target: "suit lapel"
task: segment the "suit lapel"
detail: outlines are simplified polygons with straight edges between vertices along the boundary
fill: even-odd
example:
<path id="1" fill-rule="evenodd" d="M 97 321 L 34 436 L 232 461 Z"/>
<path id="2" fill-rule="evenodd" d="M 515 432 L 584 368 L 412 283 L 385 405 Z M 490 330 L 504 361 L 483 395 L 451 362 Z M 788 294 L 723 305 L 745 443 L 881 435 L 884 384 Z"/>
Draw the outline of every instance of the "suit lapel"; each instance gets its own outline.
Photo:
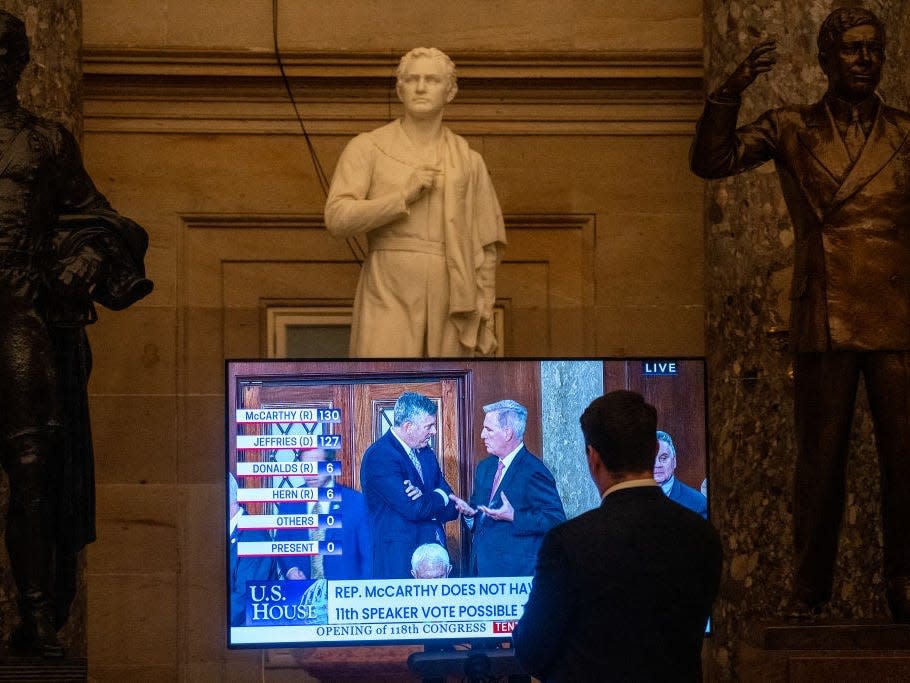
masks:
<path id="1" fill-rule="evenodd" d="M 402 443 L 397 438 L 390 428 L 387 433 L 390 442 L 409 473 L 409 477 L 412 483 L 419 487 L 422 483 L 422 479 L 419 475 Z M 420 453 L 418 450 L 418 460 L 420 460 Z"/>
<path id="2" fill-rule="evenodd" d="M 833 205 L 842 203 L 862 188 L 887 165 L 906 141 L 907 133 L 903 131 L 892 121 L 885 111 L 885 106 L 880 103 L 876 118 L 865 145 L 855 164 L 833 198 Z"/>
<path id="3" fill-rule="evenodd" d="M 811 107 L 806 117 L 806 127 L 797 133 L 798 140 L 807 154 L 813 158 L 823 168 L 832 184 L 832 193 L 844 177 L 851 163 L 850 157 L 838 132 L 827 106 L 821 100 Z"/>

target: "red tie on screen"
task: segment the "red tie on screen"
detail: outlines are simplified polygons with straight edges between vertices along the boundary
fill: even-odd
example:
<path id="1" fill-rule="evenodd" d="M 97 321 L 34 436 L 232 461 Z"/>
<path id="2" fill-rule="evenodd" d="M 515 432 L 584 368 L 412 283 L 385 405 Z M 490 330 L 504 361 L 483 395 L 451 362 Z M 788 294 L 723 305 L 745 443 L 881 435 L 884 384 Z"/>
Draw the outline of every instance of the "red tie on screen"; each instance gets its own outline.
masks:
<path id="1" fill-rule="evenodd" d="M 491 502 L 499 484 L 502 474 L 504 467 L 503 460 L 499 459 L 497 470 L 494 478 L 490 494 L 490 500 Z"/>

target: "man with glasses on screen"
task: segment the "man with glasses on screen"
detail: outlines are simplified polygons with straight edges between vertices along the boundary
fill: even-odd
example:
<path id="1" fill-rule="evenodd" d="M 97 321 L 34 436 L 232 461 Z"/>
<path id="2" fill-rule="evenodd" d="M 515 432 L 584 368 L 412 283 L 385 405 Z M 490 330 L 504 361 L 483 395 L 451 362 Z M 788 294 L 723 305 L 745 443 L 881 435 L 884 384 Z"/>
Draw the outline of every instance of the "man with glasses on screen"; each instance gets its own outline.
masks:
<path id="1" fill-rule="evenodd" d="M 658 451 L 654 464 L 653 476 L 669 499 L 692 510 L 707 520 L 707 499 L 703 494 L 680 481 L 675 475 L 677 463 L 675 446 L 671 437 L 667 432 L 657 431 Z"/>
<path id="2" fill-rule="evenodd" d="M 531 593 L 512 638 L 517 657 L 526 670 L 544 681 L 701 681 L 701 646 L 710 611 L 719 586 L 722 559 L 720 540 L 715 530 L 697 514 L 669 500 L 652 479 L 652 469 L 657 448 L 656 410 L 634 391 L 613 391 L 593 401 L 581 416 L 588 468 L 602 498 L 601 505 L 551 530 L 545 537 L 538 558 Z"/>
<path id="3" fill-rule="evenodd" d="M 415 549 L 425 543 L 446 544 L 443 523 L 458 518 L 455 504 L 448 499 L 453 490 L 443 477 L 435 453 L 429 444 L 436 432 L 437 406 L 429 397 L 413 392 L 404 392 L 395 403 L 392 427 L 366 450 L 361 463 L 360 478 L 361 488 L 366 500 L 373 540 L 373 578 L 411 578 L 411 558 Z"/>

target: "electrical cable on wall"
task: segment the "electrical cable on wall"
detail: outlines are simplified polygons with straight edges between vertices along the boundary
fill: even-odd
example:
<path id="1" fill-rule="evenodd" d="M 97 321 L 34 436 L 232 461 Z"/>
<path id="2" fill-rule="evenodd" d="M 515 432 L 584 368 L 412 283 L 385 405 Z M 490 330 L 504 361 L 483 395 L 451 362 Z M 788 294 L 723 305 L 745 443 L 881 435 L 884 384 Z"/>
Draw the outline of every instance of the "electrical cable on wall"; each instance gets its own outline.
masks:
<path id="1" fill-rule="evenodd" d="M 282 80 L 291 103 L 304 138 L 314 167 L 316 176 L 324 197 L 328 198 L 329 181 L 319 159 L 300 112 L 285 70 L 279 47 L 278 36 L 278 0 L 272 0 L 272 25 L 273 49 Z M 353 238 L 346 238 L 345 241 L 358 264 L 362 265 L 366 255 L 360 244 Z"/>

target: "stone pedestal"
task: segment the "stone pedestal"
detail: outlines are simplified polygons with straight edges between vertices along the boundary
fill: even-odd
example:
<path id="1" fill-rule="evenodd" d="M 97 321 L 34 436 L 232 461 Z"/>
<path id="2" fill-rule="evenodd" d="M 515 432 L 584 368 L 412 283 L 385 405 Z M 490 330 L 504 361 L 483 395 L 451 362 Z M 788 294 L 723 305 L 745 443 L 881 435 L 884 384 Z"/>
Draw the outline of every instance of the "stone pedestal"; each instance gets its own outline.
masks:
<path id="1" fill-rule="evenodd" d="M 740 649 L 741 654 L 738 676 L 740 681 L 769 683 L 810 682 L 827 680 L 848 681 L 910 681 L 910 625 L 867 625 L 843 624 L 825 626 L 810 626 L 776 625 L 759 629 L 756 643 L 745 642 Z"/>
<path id="2" fill-rule="evenodd" d="M 71 657 L 61 660 L 43 660 L 39 658 L 8 658 L 0 655 L 0 683 L 24 683 L 31 681 L 46 683 L 84 683 L 87 679 L 87 660 L 83 657 Z"/>
<path id="3" fill-rule="evenodd" d="M 754 622 L 785 615 L 795 567 L 792 560 L 792 482 L 795 454 L 791 359 L 787 347 L 788 297 L 794 235 L 773 165 L 768 165 L 733 178 L 708 183 L 705 205 L 705 296 L 711 442 L 712 517 L 725 542 L 725 566 L 720 598 L 714 611 L 715 635 L 709 646 L 710 673 L 719 678 L 735 676 L 740 669 L 740 646 Z M 813 0 L 803 2 L 707 0 L 704 5 L 705 83 L 709 92 L 766 36 L 778 40 L 778 63 L 770 74 L 761 76 L 745 93 L 739 121 L 748 122 L 767 109 L 789 103 L 813 102 L 823 94 L 827 83 L 817 61 L 816 37 L 821 22 L 833 8 L 851 3 Z M 833 598 L 816 620 L 853 619 L 888 621 L 882 571 L 878 470 L 869 415 L 862 390 L 853 430 L 847 478 L 848 490 Z M 904 2 L 881 0 L 861 3 L 878 14 L 889 31 L 881 93 L 891 105 L 909 108 L 910 8 Z"/>
<path id="4" fill-rule="evenodd" d="M 22 105 L 39 115 L 62 122 L 80 139 L 82 130 L 81 0 L 0 0 L 0 8 L 19 16 L 25 23 L 30 42 L 31 59 L 22 76 L 19 86 L 19 95 Z M 6 642 L 18 619 L 15 601 L 15 590 L 4 545 L 0 550 L 0 642 Z M 83 578 L 80 570 L 80 592 L 73 604 L 69 623 L 61 634 L 62 642 L 70 653 L 84 656 L 86 650 L 85 619 L 85 595 Z M 8 483 L 4 475 L 0 480 L 0 534 L 4 528 L 8 496 Z M 0 680 L 14 680 L 4 678 L 0 669 Z"/>

